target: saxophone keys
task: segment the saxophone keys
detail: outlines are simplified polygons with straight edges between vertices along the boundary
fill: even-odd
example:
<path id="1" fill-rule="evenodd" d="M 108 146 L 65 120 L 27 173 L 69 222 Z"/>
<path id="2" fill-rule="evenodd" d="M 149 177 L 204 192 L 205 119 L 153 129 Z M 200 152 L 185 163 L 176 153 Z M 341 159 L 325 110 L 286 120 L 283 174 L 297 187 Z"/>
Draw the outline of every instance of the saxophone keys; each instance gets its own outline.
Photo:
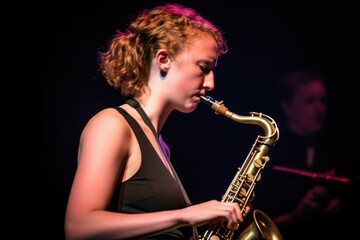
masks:
<path id="1" fill-rule="evenodd" d="M 256 159 L 254 162 L 254 166 L 258 169 L 262 167 L 263 167 L 264 164 L 262 163 L 264 162 L 259 159 Z"/>

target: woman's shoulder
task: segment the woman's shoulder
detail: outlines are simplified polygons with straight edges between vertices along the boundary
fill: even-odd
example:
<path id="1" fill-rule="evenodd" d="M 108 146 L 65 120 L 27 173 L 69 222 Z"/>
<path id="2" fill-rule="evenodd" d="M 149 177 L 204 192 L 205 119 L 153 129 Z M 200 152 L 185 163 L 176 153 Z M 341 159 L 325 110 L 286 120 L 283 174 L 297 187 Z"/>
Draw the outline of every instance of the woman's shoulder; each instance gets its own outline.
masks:
<path id="1" fill-rule="evenodd" d="M 88 132 L 91 133 L 100 134 L 98 135 L 106 134 L 110 134 L 114 132 L 120 133 L 122 132 L 126 134 L 128 133 L 128 129 L 129 129 L 128 125 L 125 119 L 118 111 L 115 107 L 110 107 L 101 110 L 91 117 L 87 123 L 83 131 L 83 134 Z"/>
<path id="2" fill-rule="evenodd" d="M 99 121 L 110 121 L 108 122 L 116 121 L 113 123 L 117 123 L 119 119 L 123 119 L 122 114 L 119 114 L 119 110 L 117 109 L 121 109 L 126 112 L 128 111 L 123 107 L 125 105 L 119 105 L 121 106 L 117 106 L 105 108 L 99 111 L 94 115 L 93 115 L 89 121 L 89 122 L 94 121 L 98 122 Z"/>

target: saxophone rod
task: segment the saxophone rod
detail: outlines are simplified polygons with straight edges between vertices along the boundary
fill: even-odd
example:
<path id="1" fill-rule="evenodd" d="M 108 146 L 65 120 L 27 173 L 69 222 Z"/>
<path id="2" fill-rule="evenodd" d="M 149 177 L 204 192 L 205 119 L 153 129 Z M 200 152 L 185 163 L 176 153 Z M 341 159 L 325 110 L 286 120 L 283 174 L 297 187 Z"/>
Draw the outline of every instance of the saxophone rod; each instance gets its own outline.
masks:
<path id="1" fill-rule="evenodd" d="M 293 168 L 275 165 L 273 168 L 275 170 L 285 172 L 299 175 L 312 178 L 317 178 L 334 181 L 346 183 L 351 183 L 352 181 L 351 179 L 344 177 L 330 176 L 332 175 L 318 173 L 314 172 L 297 169 Z"/>

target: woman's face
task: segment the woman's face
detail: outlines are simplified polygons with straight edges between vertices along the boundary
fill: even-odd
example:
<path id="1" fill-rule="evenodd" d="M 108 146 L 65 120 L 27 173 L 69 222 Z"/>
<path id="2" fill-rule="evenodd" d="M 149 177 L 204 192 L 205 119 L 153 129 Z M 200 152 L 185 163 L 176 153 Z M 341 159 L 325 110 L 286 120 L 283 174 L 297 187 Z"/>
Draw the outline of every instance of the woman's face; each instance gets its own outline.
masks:
<path id="1" fill-rule="evenodd" d="M 299 134 L 306 135 L 314 133 L 320 130 L 323 126 L 324 119 L 326 112 L 326 104 L 325 100 L 326 96 L 326 91 L 324 86 L 321 80 L 317 80 L 307 83 L 301 84 L 297 87 L 294 93 L 292 100 L 283 104 L 283 108 L 287 116 L 290 127 L 294 130 Z"/>
<path id="2" fill-rule="evenodd" d="M 181 112 L 193 112 L 200 101 L 200 95 L 205 95 L 206 92 L 213 90 L 215 86 L 214 81 L 214 75 L 213 70 L 215 66 L 217 58 L 217 48 L 216 41 L 211 37 L 207 35 L 203 35 L 191 41 L 185 49 L 171 61 L 171 66 L 166 77 L 170 79 L 167 84 L 168 98 L 169 98 L 173 108 Z"/>

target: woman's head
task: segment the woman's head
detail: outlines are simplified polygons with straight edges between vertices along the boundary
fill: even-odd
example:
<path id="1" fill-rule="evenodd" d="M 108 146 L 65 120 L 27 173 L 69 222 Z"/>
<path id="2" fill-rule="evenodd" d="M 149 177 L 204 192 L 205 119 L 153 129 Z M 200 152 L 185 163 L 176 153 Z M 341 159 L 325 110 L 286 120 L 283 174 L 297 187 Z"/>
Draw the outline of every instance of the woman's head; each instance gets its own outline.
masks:
<path id="1" fill-rule="evenodd" d="M 176 58 L 189 44 L 205 35 L 209 36 L 215 40 L 217 45 L 217 56 L 227 53 L 227 46 L 219 28 L 204 18 L 192 9 L 176 4 L 167 4 L 155 8 L 151 10 L 145 10 L 140 13 L 135 20 L 131 22 L 128 28 L 123 32 L 118 32 L 110 42 L 107 51 L 100 53 L 100 66 L 103 74 L 109 84 L 115 88 L 120 90 L 124 96 L 134 96 L 140 93 L 148 80 L 151 62 L 158 50 L 166 48 L 172 58 Z"/>

